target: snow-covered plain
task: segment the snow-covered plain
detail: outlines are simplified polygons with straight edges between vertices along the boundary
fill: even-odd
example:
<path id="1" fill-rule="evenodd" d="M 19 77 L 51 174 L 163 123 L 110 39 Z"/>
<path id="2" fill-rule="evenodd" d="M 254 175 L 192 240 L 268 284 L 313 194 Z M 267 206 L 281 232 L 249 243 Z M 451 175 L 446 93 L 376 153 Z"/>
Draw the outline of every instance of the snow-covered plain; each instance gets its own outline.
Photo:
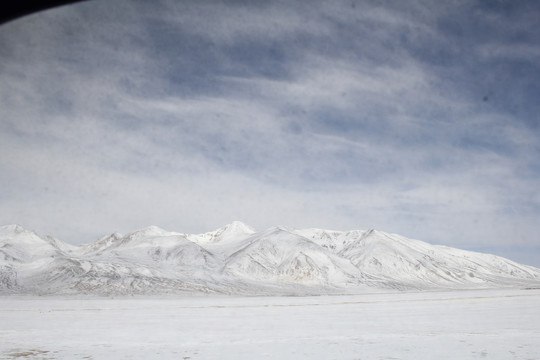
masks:
<path id="1" fill-rule="evenodd" d="M 0 359 L 282 359 L 540 359 L 540 290 L 508 289 L 504 290 L 475 290 L 440 292 L 401 292 L 332 296 L 282 297 L 237 297 L 215 296 L 169 297 L 123 297 L 119 298 L 10 296 L 0 297 Z"/>

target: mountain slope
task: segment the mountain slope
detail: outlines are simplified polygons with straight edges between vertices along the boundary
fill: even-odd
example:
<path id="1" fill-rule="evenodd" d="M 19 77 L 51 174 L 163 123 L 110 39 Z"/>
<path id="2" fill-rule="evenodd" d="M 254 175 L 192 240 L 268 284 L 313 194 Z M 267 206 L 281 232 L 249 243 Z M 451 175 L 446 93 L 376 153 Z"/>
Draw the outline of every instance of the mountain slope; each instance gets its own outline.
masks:
<path id="1" fill-rule="evenodd" d="M 420 289 L 438 287 L 463 288 L 494 285 L 503 286 L 539 280 L 538 269 L 533 269 L 493 255 L 483 254 L 440 246 L 436 246 L 423 242 L 381 232 L 375 230 L 371 230 L 364 233 L 349 244 L 339 252 L 341 256 L 348 259 L 362 272 L 378 278 L 382 281 L 397 288 L 416 288 Z"/>
<path id="2" fill-rule="evenodd" d="M 362 276 L 359 272 L 350 262 L 335 255 L 304 237 L 298 235 L 281 228 L 273 228 L 265 232 L 251 237 L 246 245 L 228 258 L 225 268 L 226 272 L 240 277 L 244 277 L 255 280 L 294 283 L 309 285 L 340 287 L 361 284 L 358 280 Z"/>
<path id="3" fill-rule="evenodd" d="M 91 258 L 93 256 L 102 258 L 113 257 L 124 259 L 130 259 L 135 262 L 166 264 L 173 266 L 190 266 L 215 268 L 218 266 L 212 254 L 197 244 L 187 239 L 184 234 L 166 231 L 155 226 L 151 226 L 131 233 L 123 236 L 116 233 L 101 239 L 95 243 L 87 245 L 83 251 L 86 256 Z"/>
<path id="4" fill-rule="evenodd" d="M 305 229 L 297 230 L 278 227 L 259 232 L 240 222 L 234 222 L 214 231 L 196 235 L 168 231 L 152 226 L 123 235 L 115 233 L 89 244 L 75 247 L 48 236 L 42 236 L 16 225 L 0 227 L 0 293 L 76 294 L 152 294 L 175 293 L 272 294 L 308 294 L 356 292 L 377 289 L 419 290 L 436 289 L 460 289 L 506 287 L 540 287 L 540 269 L 519 264 L 501 257 L 434 245 L 374 230 L 334 231 L 319 229 Z"/>
<path id="5" fill-rule="evenodd" d="M 18 225 L 9 225 L 0 227 L 0 261 L 20 263 L 26 263 L 46 257 L 53 257 L 58 256 L 69 250 L 69 245 L 64 244 L 57 240 L 50 237 L 41 237 L 35 233 L 25 229 Z"/>

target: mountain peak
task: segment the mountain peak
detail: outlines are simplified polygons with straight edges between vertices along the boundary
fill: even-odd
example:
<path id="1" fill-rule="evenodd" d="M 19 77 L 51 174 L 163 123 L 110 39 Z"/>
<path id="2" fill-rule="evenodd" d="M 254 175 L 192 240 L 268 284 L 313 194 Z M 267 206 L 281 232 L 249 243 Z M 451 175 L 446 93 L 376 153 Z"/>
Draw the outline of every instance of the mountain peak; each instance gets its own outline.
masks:
<path id="1" fill-rule="evenodd" d="M 255 233 L 256 231 L 255 229 L 248 225 L 240 221 L 235 220 L 229 224 L 223 227 L 222 229 L 226 229 L 231 232 L 240 233 Z"/>
<path id="2" fill-rule="evenodd" d="M 159 227 L 154 225 L 151 225 L 141 229 L 139 229 L 127 235 L 143 235 L 148 236 L 157 235 L 155 236 L 163 235 L 167 233 L 169 233 L 170 232 Z"/>
<path id="3" fill-rule="evenodd" d="M 199 243 L 203 243 L 207 244 L 212 243 L 225 243 L 231 240 L 241 240 L 255 233 L 256 232 L 253 228 L 246 224 L 240 221 L 233 221 L 233 222 L 218 229 L 213 231 L 201 234 L 195 235 L 187 235 L 189 240 Z"/>
<path id="4" fill-rule="evenodd" d="M 4 235 L 13 234 L 18 234 L 28 230 L 17 224 L 11 224 L 9 225 L 1 226 L 0 229 L 0 234 L 6 234 Z"/>

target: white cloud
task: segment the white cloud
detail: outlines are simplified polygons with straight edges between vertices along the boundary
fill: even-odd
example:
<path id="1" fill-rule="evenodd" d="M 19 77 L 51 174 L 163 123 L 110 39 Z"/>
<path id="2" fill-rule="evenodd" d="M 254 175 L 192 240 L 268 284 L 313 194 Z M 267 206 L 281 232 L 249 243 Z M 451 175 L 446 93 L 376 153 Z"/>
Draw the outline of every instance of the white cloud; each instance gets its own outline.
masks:
<path id="1" fill-rule="evenodd" d="M 164 2 L 165 17 L 158 6 L 144 13 L 145 5 L 120 1 L 121 11 L 94 10 L 88 3 L 83 10 L 63 10 L 0 29 L 0 42 L 7 50 L 2 57 L 0 105 L 2 111 L 0 143 L 1 185 L 6 190 L 0 206 L 0 222 L 18 222 L 69 241 L 89 241 L 110 231 L 128 231 L 151 224 L 178 231 L 203 232 L 237 219 L 261 228 L 276 225 L 346 229 L 373 227 L 425 240 L 465 247 L 507 245 L 518 238 L 521 245 L 533 243 L 540 200 L 536 194 L 538 186 L 537 133 L 509 112 L 501 112 L 470 96 L 473 85 L 452 76 L 467 67 L 456 62 L 443 70 L 412 55 L 399 41 L 400 32 L 433 45 L 451 43 L 428 15 L 432 11 L 443 17 L 446 10 L 417 7 L 418 12 L 365 5 L 312 7 L 300 13 L 301 4 L 286 5 L 277 3 L 253 8 Z M 254 44 L 263 47 L 273 41 L 283 54 L 268 65 L 264 56 L 249 53 L 244 63 L 234 57 Z M 281 75 L 271 76 L 260 68 L 278 64 Z M 211 58 L 194 59 L 187 49 Z M 170 42 L 157 43 L 160 30 Z M 527 48 L 521 56 L 528 56 L 536 50 Z M 185 45 L 193 36 L 195 44 Z"/>

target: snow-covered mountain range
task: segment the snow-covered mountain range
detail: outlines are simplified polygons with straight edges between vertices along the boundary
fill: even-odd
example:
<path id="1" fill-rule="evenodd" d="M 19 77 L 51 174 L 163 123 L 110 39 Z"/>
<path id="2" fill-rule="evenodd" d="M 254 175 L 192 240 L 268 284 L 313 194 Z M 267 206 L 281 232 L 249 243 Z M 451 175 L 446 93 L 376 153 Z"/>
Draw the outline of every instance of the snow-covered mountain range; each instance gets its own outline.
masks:
<path id="1" fill-rule="evenodd" d="M 124 235 L 114 233 L 89 244 L 78 246 L 69 245 L 49 236 L 42 236 L 16 225 L 0 226 L 0 294 L 162 294 L 169 293 L 180 294 L 205 293 L 250 295 L 351 293 L 386 289 L 413 290 L 488 288 L 503 287 L 540 287 L 540 269 L 516 263 L 502 257 L 430 244 L 375 230 L 342 232 L 317 229 L 298 230 L 276 227 L 259 232 L 240 222 L 234 222 L 215 231 L 202 234 L 188 234 L 168 231 L 152 226 Z"/>

